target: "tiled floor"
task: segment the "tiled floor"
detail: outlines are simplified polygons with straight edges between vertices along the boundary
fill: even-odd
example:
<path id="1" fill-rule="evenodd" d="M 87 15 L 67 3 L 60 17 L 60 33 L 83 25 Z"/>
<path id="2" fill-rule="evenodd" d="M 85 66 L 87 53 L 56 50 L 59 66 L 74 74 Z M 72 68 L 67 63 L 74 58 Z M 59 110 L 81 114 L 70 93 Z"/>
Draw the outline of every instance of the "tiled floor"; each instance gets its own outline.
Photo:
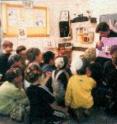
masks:
<path id="1" fill-rule="evenodd" d="M 91 113 L 90 117 L 80 120 L 80 123 L 76 122 L 75 122 L 72 120 L 71 119 L 69 124 L 117 124 L 117 116 L 115 117 L 106 115 L 103 110 L 99 109 L 95 109 L 94 111 L 93 109 L 92 115 Z M 23 123 L 17 123 L 6 118 L 2 118 L 4 117 L 0 118 L 0 124 L 25 124 Z"/>

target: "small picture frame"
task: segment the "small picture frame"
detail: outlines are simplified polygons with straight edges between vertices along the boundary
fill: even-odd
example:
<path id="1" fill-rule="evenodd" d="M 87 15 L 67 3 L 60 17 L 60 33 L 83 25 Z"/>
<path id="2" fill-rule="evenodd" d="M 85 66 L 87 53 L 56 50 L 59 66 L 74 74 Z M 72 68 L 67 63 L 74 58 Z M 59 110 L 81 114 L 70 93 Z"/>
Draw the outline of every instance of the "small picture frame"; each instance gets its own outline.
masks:
<path id="1" fill-rule="evenodd" d="M 92 44 L 94 41 L 94 32 L 90 32 L 86 31 L 86 28 L 82 27 L 78 28 L 76 30 L 76 35 L 77 41 L 81 44 Z"/>
<path id="2" fill-rule="evenodd" d="M 69 21 L 69 11 L 67 10 L 63 10 L 62 12 L 61 10 L 60 17 L 60 21 Z"/>
<path id="3" fill-rule="evenodd" d="M 18 39 L 26 39 L 27 37 L 27 32 L 25 28 L 19 28 L 18 33 Z"/>

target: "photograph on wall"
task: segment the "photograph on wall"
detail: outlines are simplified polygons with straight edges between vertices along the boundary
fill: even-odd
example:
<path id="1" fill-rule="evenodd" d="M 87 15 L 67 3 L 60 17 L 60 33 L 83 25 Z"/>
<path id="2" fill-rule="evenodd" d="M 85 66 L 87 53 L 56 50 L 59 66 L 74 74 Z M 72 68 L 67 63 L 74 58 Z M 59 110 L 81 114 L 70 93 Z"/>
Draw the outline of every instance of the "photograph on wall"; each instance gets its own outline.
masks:
<path id="1" fill-rule="evenodd" d="M 60 12 L 60 21 L 68 21 L 69 17 L 69 11 L 68 10 L 64 10 Z"/>
<path id="2" fill-rule="evenodd" d="M 27 36 L 26 29 L 24 28 L 20 28 L 19 31 L 19 35 L 17 35 L 21 38 L 26 38 Z"/>

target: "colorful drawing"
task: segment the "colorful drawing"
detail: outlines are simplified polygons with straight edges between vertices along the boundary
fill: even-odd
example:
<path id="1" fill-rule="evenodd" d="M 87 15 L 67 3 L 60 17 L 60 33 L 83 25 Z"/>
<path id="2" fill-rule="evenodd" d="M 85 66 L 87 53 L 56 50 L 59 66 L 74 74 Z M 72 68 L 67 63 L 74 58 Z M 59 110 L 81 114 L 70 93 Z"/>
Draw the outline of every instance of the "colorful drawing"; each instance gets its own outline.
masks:
<path id="1" fill-rule="evenodd" d="M 98 50 L 97 52 L 97 56 L 107 58 L 111 58 L 110 51 L 111 46 L 116 45 L 117 45 L 117 38 L 102 38 L 102 41 L 101 41 L 103 44 L 102 50 Z"/>

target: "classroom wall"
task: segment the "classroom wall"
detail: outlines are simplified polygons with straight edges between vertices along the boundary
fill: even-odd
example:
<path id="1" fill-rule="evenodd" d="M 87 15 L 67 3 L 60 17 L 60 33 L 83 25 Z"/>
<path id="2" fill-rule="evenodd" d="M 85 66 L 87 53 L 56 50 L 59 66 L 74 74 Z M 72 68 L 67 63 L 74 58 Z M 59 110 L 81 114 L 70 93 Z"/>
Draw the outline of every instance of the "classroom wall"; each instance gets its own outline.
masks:
<path id="1" fill-rule="evenodd" d="M 43 5 L 48 7 L 49 11 L 50 19 L 50 36 L 48 37 L 38 38 L 40 37 L 36 38 L 28 38 L 25 40 L 20 40 L 16 37 L 17 38 L 5 38 L 3 39 L 8 39 L 12 41 L 13 41 L 14 45 L 14 50 L 18 45 L 22 44 L 26 45 L 28 48 L 32 46 L 34 46 L 38 47 L 43 50 L 43 46 L 47 45 L 49 43 L 47 43 L 48 41 L 54 44 L 54 42 L 60 42 L 62 40 L 59 36 L 59 26 L 58 22 L 59 24 L 60 12 L 63 10 L 69 10 L 70 12 L 71 18 L 73 18 L 75 13 L 79 14 L 80 13 L 84 13 L 82 12 L 87 10 L 83 9 L 89 7 L 87 6 L 89 5 L 85 3 L 87 3 L 86 0 L 82 0 L 82 2 L 79 0 L 72 1 L 70 0 L 58 0 L 60 1 L 52 0 L 35 0 L 34 5 L 39 5 L 39 6 Z M 20 2 L 14 2 L 17 3 L 22 3 Z M 15 3 L 13 2 L 15 1 L 11 2 L 9 3 Z M 83 5 L 83 8 L 82 7 Z"/>
<path id="2" fill-rule="evenodd" d="M 48 45 L 48 41 L 55 45 L 55 40 L 57 43 L 61 41 L 60 37 L 59 36 L 59 28 L 58 24 L 60 15 L 60 11 L 63 10 L 69 10 L 70 12 L 71 17 L 72 19 L 75 15 L 76 14 L 86 13 L 87 10 L 91 10 L 93 16 L 96 16 L 98 19 L 100 15 L 111 13 L 117 13 L 116 4 L 117 6 L 117 0 L 111 0 L 113 1 L 107 0 L 57 0 L 35 0 L 34 4 L 37 5 L 42 5 L 47 6 L 49 10 L 50 20 L 50 35 L 49 37 L 33 38 L 28 38 L 24 40 L 20 41 L 17 37 L 11 38 L 3 38 L 3 40 L 8 39 L 12 41 L 13 41 L 14 45 L 14 49 L 19 45 L 23 44 L 24 45 L 28 48 L 31 47 L 39 47 L 43 52 L 44 48 L 44 44 L 47 45 Z M 74 34 L 73 35 L 73 40 L 71 41 L 75 41 L 76 40 Z M 11 3 L 13 3 L 12 1 Z M 96 39 L 97 41 L 97 38 Z"/>
<path id="3" fill-rule="evenodd" d="M 117 13 L 117 5 L 116 7 L 117 3 L 117 0 L 89 0 L 90 4 L 90 7 L 92 11 L 92 14 L 98 17 L 101 15 L 106 14 Z"/>

